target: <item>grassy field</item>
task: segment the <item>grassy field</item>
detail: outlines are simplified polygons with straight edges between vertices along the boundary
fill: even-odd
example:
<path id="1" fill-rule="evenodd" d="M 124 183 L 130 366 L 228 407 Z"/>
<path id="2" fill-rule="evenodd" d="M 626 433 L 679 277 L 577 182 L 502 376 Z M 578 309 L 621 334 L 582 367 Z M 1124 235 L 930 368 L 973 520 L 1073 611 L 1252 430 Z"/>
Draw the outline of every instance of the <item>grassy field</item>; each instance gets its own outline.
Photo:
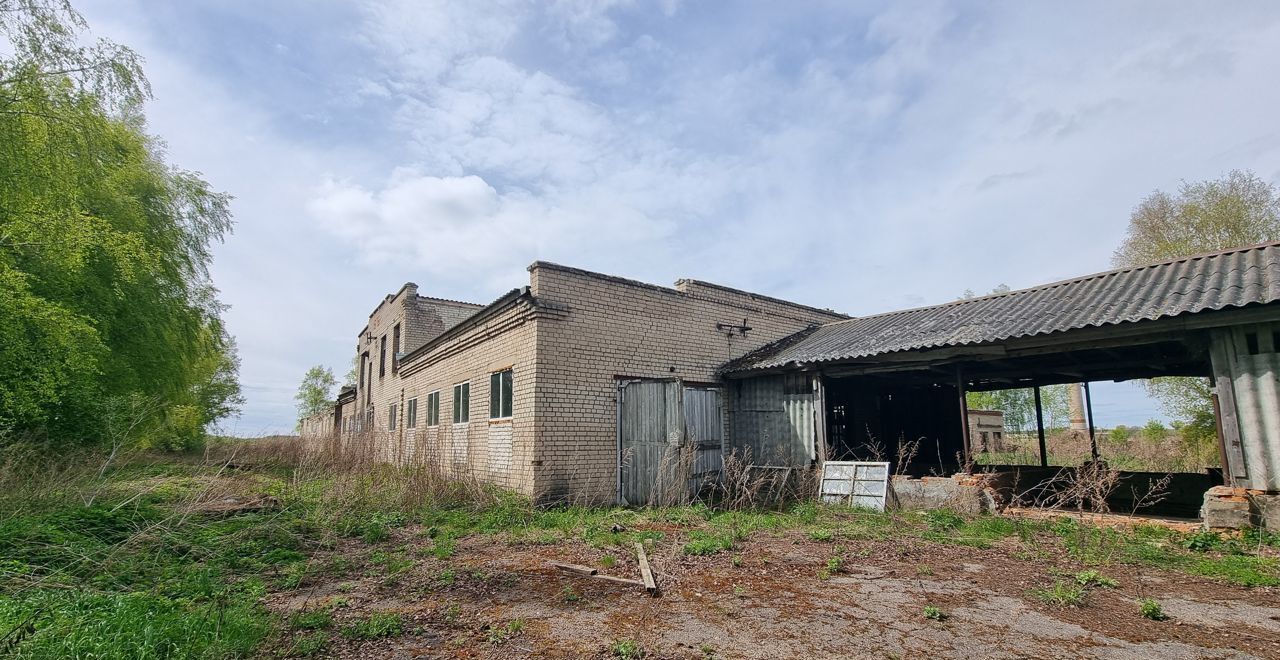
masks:
<path id="1" fill-rule="evenodd" d="M 739 565 L 754 540 L 788 538 L 824 554 L 811 573 L 815 581 L 839 574 L 860 558 L 851 548 L 865 544 L 864 559 L 880 548 L 908 543 L 945 555 L 948 548 L 990 549 L 1044 565 L 1070 564 L 1112 574 L 1143 566 L 1255 589 L 1280 585 L 1275 536 L 1257 532 L 1230 539 L 1207 533 L 1180 534 L 1149 525 L 1120 530 L 1098 528 L 1070 521 L 1026 521 L 987 516 L 968 518 L 944 510 L 920 514 L 878 514 L 797 502 L 774 510 L 721 511 L 702 505 L 640 510 L 577 507 L 536 509 L 522 498 L 471 483 L 450 480 L 427 468 L 398 468 L 342 458 L 308 455 L 279 440 L 255 444 L 224 443 L 203 456 L 131 456 L 110 461 L 88 454 L 57 462 L 39 461 L 10 450 L 0 468 L 0 654 L 20 658 L 208 658 L 325 656 L 337 649 L 410 635 L 447 634 L 460 613 L 475 610 L 462 587 L 484 583 L 466 563 L 474 548 L 548 549 L 579 548 L 604 568 L 631 561 L 636 542 L 690 564 L 723 556 L 730 569 Z M 394 610 L 342 611 L 343 590 L 365 582 L 392 596 L 459 589 L 428 623 L 413 623 Z M 524 620 L 486 623 L 484 637 L 470 641 L 490 650 L 526 633 Z M 1067 582 L 1045 598 L 1069 599 L 1095 585 Z M 296 595 L 313 593 L 319 584 L 333 587 L 323 607 Z M 618 638 L 613 655 L 626 658 L 631 640 Z M 578 595 L 569 584 L 561 598 L 570 603 Z"/>

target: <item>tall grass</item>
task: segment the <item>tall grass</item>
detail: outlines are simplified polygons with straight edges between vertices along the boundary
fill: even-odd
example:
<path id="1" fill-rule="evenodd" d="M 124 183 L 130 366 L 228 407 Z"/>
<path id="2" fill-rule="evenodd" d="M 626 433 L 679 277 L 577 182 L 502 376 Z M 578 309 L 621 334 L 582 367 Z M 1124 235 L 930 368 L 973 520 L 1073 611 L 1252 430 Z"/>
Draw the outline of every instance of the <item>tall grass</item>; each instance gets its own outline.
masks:
<path id="1" fill-rule="evenodd" d="M 465 474 L 450 473 L 433 464 L 391 465 L 383 462 L 376 437 L 363 437 L 345 445 L 285 438 L 211 442 L 202 454 L 180 456 L 139 453 L 108 455 L 86 451 L 52 458 L 31 446 L 11 445 L 0 448 L 0 655 L 21 658 L 79 657 L 128 658 L 248 657 L 279 624 L 258 602 L 268 589 L 297 587 L 303 578 L 308 555 L 343 535 L 376 542 L 417 512 L 448 510 L 458 517 L 481 519 L 503 509 L 504 496 Z M 528 510 L 527 504 L 507 497 L 506 510 Z"/>

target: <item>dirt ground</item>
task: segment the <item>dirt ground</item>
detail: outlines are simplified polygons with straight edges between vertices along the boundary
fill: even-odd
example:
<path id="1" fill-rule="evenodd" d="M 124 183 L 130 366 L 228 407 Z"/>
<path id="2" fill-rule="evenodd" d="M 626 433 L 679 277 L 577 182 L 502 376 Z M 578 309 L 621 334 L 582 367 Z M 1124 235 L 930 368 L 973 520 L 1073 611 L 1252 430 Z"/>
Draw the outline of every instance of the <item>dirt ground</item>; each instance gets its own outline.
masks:
<path id="1" fill-rule="evenodd" d="M 650 598 L 642 589 L 567 574 L 548 565 L 549 560 L 589 565 L 606 574 L 639 579 L 636 558 L 618 548 L 594 548 L 574 540 L 545 545 L 516 544 L 498 536 L 475 536 L 459 541 L 455 555 L 444 561 L 426 554 L 433 541 L 406 527 L 387 545 L 414 559 L 413 566 L 393 579 L 360 563 L 371 551 L 357 540 L 333 549 L 329 557 L 349 557 L 357 568 L 351 574 L 310 578 L 300 590 L 270 595 L 269 605 L 284 614 L 298 609 L 333 608 L 334 628 L 320 658 L 620 658 L 619 640 L 632 640 L 647 658 L 765 658 L 814 657 L 879 658 L 1280 658 L 1280 589 L 1245 588 L 1178 573 L 1119 565 L 1099 570 L 1119 586 L 1092 589 L 1079 607 L 1060 607 L 1043 602 L 1034 591 L 1086 568 L 1064 558 L 1027 557 L 1016 538 L 986 549 L 938 544 L 920 539 L 820 542 L 799 533 L 755 534 L 731 552 L 687 557 L 676 540 L 666 539 L 649 552 L 662 595 Z M 399 613 L 404 633 L 376 640 L 351 640 L 336 632 L 345 623 L 378 611 Z M 1157 622 L 1139 616 L 1137 600 L 1144 597 L 1157 598 L 1169 619 Z M 937 607 L 945 616 L 940 621 L 925 617 L 925 606 Z M 833 573 L 828 561 L 836 552 L 845 558 Z"/>

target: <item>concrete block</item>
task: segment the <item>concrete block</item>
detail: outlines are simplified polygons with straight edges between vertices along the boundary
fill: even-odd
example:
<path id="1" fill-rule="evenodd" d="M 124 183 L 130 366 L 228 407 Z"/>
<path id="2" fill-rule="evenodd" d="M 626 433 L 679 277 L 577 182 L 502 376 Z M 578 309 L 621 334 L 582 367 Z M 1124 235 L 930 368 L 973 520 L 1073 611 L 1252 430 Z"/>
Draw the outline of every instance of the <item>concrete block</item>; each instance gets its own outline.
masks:
<path id="1" fill-rule="evenodd" d="M 1223 486 L 1211 488 L 1205 493 L 1201 516 L 1206 529 L 1242 529 L 1255 525 L 1255 509 L 1249 497 L 1236 493 L 1236 489 Z"/>

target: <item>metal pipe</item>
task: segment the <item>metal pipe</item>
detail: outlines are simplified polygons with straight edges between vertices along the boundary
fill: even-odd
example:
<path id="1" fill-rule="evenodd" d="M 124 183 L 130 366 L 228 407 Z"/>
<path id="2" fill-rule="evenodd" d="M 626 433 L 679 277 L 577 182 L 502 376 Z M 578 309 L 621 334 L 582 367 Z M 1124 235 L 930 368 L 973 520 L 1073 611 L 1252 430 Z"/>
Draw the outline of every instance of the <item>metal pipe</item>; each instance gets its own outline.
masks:
<path id="1" fill-rule="evenodd" d="M 1096 439 L 1090 387 L 1088 382 L 1083 383 L 1089 436 L 1091 448 L 1092 461 L 1099 461 L 1099 453 Z"/>
<path id="2" fill-rule="evenodd" d="M 1039 446 L 1040 461 L 1041 467 L 1048 467 L 1048 460 L 1046 439 L 1043 418 L 1041 388 L 1037 385 L 1034 389 L 1034 398 Z"/>

